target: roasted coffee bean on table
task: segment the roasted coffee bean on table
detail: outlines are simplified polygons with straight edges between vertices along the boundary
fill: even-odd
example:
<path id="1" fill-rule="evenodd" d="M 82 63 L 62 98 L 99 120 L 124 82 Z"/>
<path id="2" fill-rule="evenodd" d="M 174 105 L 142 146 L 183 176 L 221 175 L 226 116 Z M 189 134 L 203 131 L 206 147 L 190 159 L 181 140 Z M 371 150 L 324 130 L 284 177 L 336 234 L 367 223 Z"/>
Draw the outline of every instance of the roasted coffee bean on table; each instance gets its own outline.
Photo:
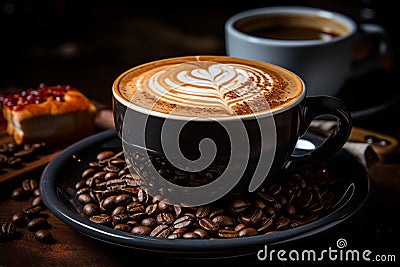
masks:
<path id="1" fill-rule="evenodd" d="M 12 240 L 17 236 L 18 228 L 26 228 L 27 230 L 35 233 L 34 237 L 38 241 L 43 243 L 50 244 L 56 242 L 50 231 L 51 226 L 47 219 L 49 215 L 43 212 L 47 210 L 43 203 L 38 181 L 36 179 L 26 178 L 21 183 L 21 185 L 13 189 L 11 195 L 11 199 L 18 201 L 26 201 L 31 198 L 31 203 L 26 205 L 23 209 L 14 212 L 9 221 L 2 223 L 1 225 L 0 238 L 8 241 Z"/>
<path id="2" fill-rule="evenodd" d="M 42 229 L 35 232 L 35 239 L 42 243 L 53 243 L 55 241 L 52 234 L 47 230 L 43 229 Z"/>
<path id="3" fill-rule="evenodd" d="M 12 222 L 3 222 L 5 223 L 1 223 L 0 235 L 0 239 L 10 239 L 15 235 L 16 231 L 16 227 L 14 223 Z"/>
<path id="4" fill-rule="evenodd" d="M 15 142 L 11 141 L 9 142 L 0 144 L 0 171 L 7 171 L 10 169 L 21 168 L 23 164 L 33 160 L 37 156 L 46 151 L 47 145 L 44 143 L 37 143 L 17 145 Z M 30 186 L 29 184 L 25 186 Z"/>
<path id="5" fill-rule="evenodd" d="M 241 195 L 233 194 L 209 204 L 193 207 L 174 205 L 164 202 L 160 196 L 151 196 L 147 194 L 145 189 L 140 186 L 143 181 L 139 175 L 129 172 L 130 168 L 125 161 L 123 152 L 103 151 L 93 156 L 93 160 L 82 173 L 75 187 L 76 199 L 81 203 L 83 214 L 92 222 L 135 235 L 146 235 L 152 237 L 174 239 L 180 238 L 195 239 L 240 238 L 282 231 L 309 223 L 327 214 L 337 199 L 334 188 L 337 179 L 325 169 L 310 170 L 303 173 L 282 177 L 247 195 Z M 190 177 L 191 173 L 169 169 L 168 164 L 157 162 L 159 174 L 173 173 L 173 177 Z M 217 179 L 215 166 L 211 169 L 196 173 L 196 179 Z"/>

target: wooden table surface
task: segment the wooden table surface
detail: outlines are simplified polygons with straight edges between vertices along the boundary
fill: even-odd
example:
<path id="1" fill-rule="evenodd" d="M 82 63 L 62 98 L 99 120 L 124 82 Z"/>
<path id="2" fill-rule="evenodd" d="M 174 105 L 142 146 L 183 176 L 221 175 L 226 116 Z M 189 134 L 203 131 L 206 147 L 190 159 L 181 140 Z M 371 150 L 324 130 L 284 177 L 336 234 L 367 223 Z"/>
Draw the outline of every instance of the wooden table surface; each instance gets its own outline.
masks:
<path id="1" fill-rule="evenodd" d="M 267 263 L 258 260 L 255 253 L 244 256 L 210 259 L 205 258 L 199 259 L 184 258 L 171 255 L 165 255 L 154 252 L 146 252 L 105 243 L 84 235 L 66 225 L 47 210 L 45 210 L 51 227 L 50 231 L 53 235 L 56 242 L 52 244 L 44 244 L 35 240 L 33 232 L 28 231 L 26 227 L 17 228 L 18 235 L 14 239 L 0 242 L 0 266 L 134 266 L 139 261 L 148 260 L 152 265 L 167 263 L 188 263 L 193 262 L 233 264 L 243 263 L 255 265 L 264 265 Z M 316 235 L 292 243 L 293 247 L 306 248 L 310 249 L 314 246 L 321 248 L 336 247 L 336 241 L 340 238 L 345 238 L 348 242 L 348 247 L 352 249 L 368 249 L 376 253 L 395 254 L 399 262 L 400 258 L 398 242 L 399 232 L 397 221 L 399 206 L 400 180 L 400 162 L 377 162 L 368 169 L 371 182 L 371 189 L 368 199 L 361 209 L 346 221 L 330 229 Z M 8 222 L 13 214 L 30 205 L 32 198 L 23 201 L 11 200 L 11 190 L 21 186 L 21 181 L 27 178 L 39 179 L 45 165 L 42 165 L 0 183 L 0 222 Z M 287 249 L 287 247 L 279 245 L 278 249 Z M 284 266 L 288 266 L 282 262 L 278 262 Z"/>
<path id="2" fill-rule="evenodd" d="M 2 1 L 3 12 L 1 34 L 7 37 L 1 42 L 2 62 L 2 85 L 34 86 L 43 81 L 49 83 L 67 81 L 77 85 L 97 100 L 111 102 L 110 82 L 122 71 L 133 65 L 154 59 L 189 53 L 199 53 L 216 54 L 223 53 L 223 27 L 219 27 L 230 14 L 245 8 L 247 1 L 234 5 L 230 2 L 207 10 L 207 16 L 204 21 L 204 9 L 198 7 L 199 13 L 189 7 L 186 12 L 166 13 L 163 9 L 150 5 L 148 10 L 139 9 L 134 2 L 120 1 L 114 6 L 107 2 L 91 5 L 81 1 L 47 1 L 42 4 L 25 1 Z M 207 264 L 257 266 L 270 266 L 270 261 L 260 262 L 256 256 L 257 250 L 251 255 L 213 259 L 192 259 L 141 251 L 117 246 L 93 239 L 75 231 L 46 210 L 52 233 L 56 241 L 52 244 L 44 244 L 35 240 L 33 233 L 24 228 L 17 228 L 18 235 L 13 240 L 0 240 L 0 267 L 29 266 L 100 266 L 123 266 L 189 264 L 196 263 Z M 336 248 L 336 241 L 340 238 L 346 238 L 349 249 L 369 249 L 375 254 L 396 255 L 396 262 L 385 265 L 382 261 L 377 266 L 399 266 L 400 256 L 398 213 L 400 209 L 400 158 L 398 153 L 391 161 L 379 162 L 368 168 L 371 184 L 370 193 L 363 207 L 344 222 L 323 232 L 292 243 L 289 248 L 320 249 Z M 394 59 L 398 56 L 398 27 L 393 23 L 398 11 L 382 1 L 299 1 L 304 3 L 346 11 L 358 17 L 360 5 L 365 6 L 367 11 L 375 11 L 366 8 L 377 6 L 376 15 L 393 32 L 394 50 L 382 64 L 383 73 L 379 72 L 349 81 L 339 96 L 359 115 L 358 126 L 364 127 L 373 125 L 372 129 L 384 132 L 400 138 L 400 127 L 398 123 L 399 105 L 382 114 L 379 109 L 364 114 L 364 110 L 383 100 L 398 98 L 398 71 L 390 72 L 388 76 L 382 74 L 396 66 Z M 55 150 L 53 154 L 45 155 L 23 170 L 14 170 L 0 177 L 0 223 L 8 221 L 14 213 L 30 205 L 31 199 L 23 201 L 11 200 L 11 192 L 26 178 L 39 179 L 47 162 L 62 150 Z M 323 262 L 323 266 L 338 266 L 337 262 Z M 168 18 L 165 24 L 155 12 L 156 11 Z M 293 266 L 288 262 L 277 262 L 277 266 Z M 0 140 L 6 141 L 8 137 L 0 132 Z M 290 249 L 282 245 L 273 249 Z M 361 262 L 362 266 L 376 266 L 371 264 Z M 121 2 L 130 4 L 128 9 Z M 358 49 L 357 53 L 362 53 L 365 49 Z M 282 1 L 271 1 L 280 5 Z"/>

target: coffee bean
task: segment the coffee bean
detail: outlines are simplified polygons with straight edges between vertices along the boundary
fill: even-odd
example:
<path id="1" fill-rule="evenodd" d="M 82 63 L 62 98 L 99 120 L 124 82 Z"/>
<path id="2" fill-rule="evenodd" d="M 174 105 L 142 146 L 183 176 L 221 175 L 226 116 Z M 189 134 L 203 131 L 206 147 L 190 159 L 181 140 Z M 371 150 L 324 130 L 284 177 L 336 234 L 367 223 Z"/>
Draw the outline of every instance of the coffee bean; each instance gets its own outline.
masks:
<path id="1" fill-rule="evenodd" d="M 107 181 L 111 180 L 116 179 L 120 176 L 118 175 L 114 172 L 109 172 L 104 175 L 104 180 Z"/>
<path id="2" fill-rule="evenodd" d="M 173 239 L 182 238 L 184 234 L 188 232 L 187 228 L 181 227 L 183 228 L 174 229 L 172 233 L 166 238 L 170 239 Z"/>
<path id="3" fill-rule="evenodd" d="M 218 223 L 213 221 L 212 219 L 208 218 L 203 218 L 199 221 L 199 225 L 206 230 L 210 232 L 214 232 L 218 231 L 220 226 L 219 225 Z"/>
<path id="4" fill-rule="evenodd" d="M 244 223 L 241 223 L 237 224 L 234 228 L 235 231 L 238 232 L 239 232 L 247 227 Z"/>
<path id="5" fill-rule="evenodd" d="M 236 199 L 231 202 L 229 207 L 230 211 L 234 214 L 242 214 L 247 211 L 248 208 L 251 207 L 252 203 L 251 205 L 250 201 L 245 200 L 241 199 Z"/>
<path id="6" fill-rule="evenodd" d="M 22 158 L 26 158 L 33 155 L 34 153 L 34 149 L 32 148 L 26 148 L 26 149 L 18 151 L 13 154 L 14 157 Z"/>
<path id="7" fill-rule="evenodd" d="M 218 229 L 218 237 L 223 238 L 235 238 L 239 236 L 237 232 L 233 230 L 220 229 L 219 231 Z"/>
<path id="8" fill-rule="evenodd" d="M 100 182 L 101 181 L 97 178 L 93 176 L 94 177 L 91 177 L 86 180 L 86 184 L 89 188 L 94 189 L 96 189 L 97 186 Z"/>
<path id="9" fill-rule="evenodd" d="M 317 213 L 321 212 L 324 208 L 324 204 L 319 202 L 318 202 L 316 203 L 315 203 L 309 206 L 308 209 L 309 211 L 313 213 Z"/>
<path id="10" fill-rule="evenodd" d="M 36 180 L 32 179 L 24 179 L 22 183 L 22 187 L 24 191 L 31 192 L 38 188 L 38 184 L 37 184 Z"/>
<path id="11" fill-rule="evenodd" d="M 170 205 L 163 201 L 159 201 L 158 204 L 158 209 L 163 212 L 170 210 L 171 206 Z"/>
<path id="12" fill-rule="evenodd" d="M 43 206 L 43 204 L 42 197 L 40 196 L 38 196 L 34 198 L 31 203 L 32 206 Z"/>
<path id="13" fill-rule="evenodd" d="M 28 218 L 31 219 L 39 216 L 42 210 L 42 207 L 38 205 L 34 206 L 32 206 L 25 208 L 22 210 L 24 215 Z"/>
<path id="14" fill-rule="evenodd" d="M 232 217 L 227 215 L 221 215 L 217 215 L 211 220 L 219 225 L 219 227 L 232 226 L 236 224 L 236 220 Z"/>
<path id="15" fill-rule="evenodd" d="M 40 242 L 43 243 L 50 244 L 55 242 L 53 235 L 50 232 L 50 231 L 43 229 L 42 229 L 35 232 L 35 239 Z"/>
<path id="16" fill-rule="evenodd" d="M 4 165 L 6 162 L 7 164 L 8 158 L 5 154 L 1 153 L 0 154 L 0 167 Z"/>
<path id="17" fill-rule="evenodd" d="M 196 239 L 200 238 L 200 235 L 196 233 L 194 231 L 192 232 L 186 232 L 185 235 L 184 233 L 182 237 L 186 239 Z"/>
<path id="18" fill-rule="evenodd" d="M 126 180 L 118 178 L 116 179 L 112 179 L 107 181 L 106 184 L 106 188 L 112 190 L 119 190 L 127 186 L 126 181 Z"/>
<path id="19" fill-rule="evenodd" d="M 0 145 L 0 152 L 1 154 L 6 153 L 9 151 L 8 146 L 8 145 L 3 143 L 1 144 Z"/>
<path id="20" fill-rule="evenodd" d="M 84 193 L 80 193 L 77 198 L 80 203 L 82 204 L 93 203 L 94 201 L 94 200 L 91 196 L 90 194 Z"/>
<path id="21" fill-rule="evenodd" d="M 120 214 L 125 214 L 126 212 L 126 207 L 124 206 L 120 206 L 116 207 L 111 213 L 112 218 L 113 217 Z"/>
<path id="22" fill-rule="evenodd" d="M 22 211 L 18 211 L 13 214 L 11 219 L 14 224 L 18 227 L 24 227 L 27 223 L 27 221 Z"/>
<path id="23" fill-rule="evenodd" d="M 14 167 L 19 167 L 23 162 L 23 160 L 19 157 L 11 156 L 13 157 L 8 158 L 8 159 L 7 163 L 9 164 L 9 166 L 16 168 Z"/>
<path id="24" fill-rule="evenodd" d="M 144 212 L 138 212 L 136 213 L 128 214 L 129 218 L 132 220 L 136 221 L 140 221 L 144 219 L 144 218 L 148 216 L 148 214 Z"/>
<path id="25" fill-rule="evenodd" d="M 266 219 L 262 221 L 258 229 L 257 230 L 257 231 L 262 233 L 265 232 L 270 231 L 273 227 L 274 220 L 271 218 L 266 218 Z"/>
<path id="26" fill-rule="evenodd" d="M 128 215 L 124 214 L 119 214 L 112 217 L 112 219 L 113 225 L 122 224 L 126 223 L 129 219 Z"/>
<path id="27" fill-rule="evenodd" d="M 181 228 L 190 226 L 193 222 L 193 217 L 189 215 L 185 215 L 181 217 L 176 219 L 173 223 L 174 228 Z"/>
<path id="28" fill-rule="evenodd" d="M 155 218 L 151 217 L 146 217 L 148 218 L 144 218 L 141 222 L 142 225 L 148 227 L 153 228 L 157 226 L 157 220 Z"/>
<path id="29" fill-rule="evenodd" d="M 42 229 L 46 229 L 50 226 L 48 222 L 45 218 L 37 217 L 39 218 L 35 218 L 28 222 L 27 227 L 28 230 L 32 231 L 36 231 Z"/>
<path id="30" fill-rule="evenodd" d="M 257 194 L 260 198 L 261 199 L 267 203 L 273 203 L 275 202 L 275 198 L 272 196 L 268 194 L 264 193 L 257 193 Z"/>
<path id="31" fill-rule="evenodd" d="M 96 215 L 98 215 L 100 213 L 100 209 L 96 204 L 92 203 L 88 203 L 84 205 L 82 209 L 85 215 L 90 217 Z"/>
<path id="32" fill-rule="evenodd" d="M 82 194 L 90 194 L 91 189 L 88 186 L 87 188 L 85 184 L 84 186 L 79 186 L 79 188 L 77 188 L 77 190 L 75 194 L 77 195 L 75 196 L 78 196 Z"/>
<path id="33" fill-rule="evenodd" d="M 332 201 L 334 197 L 334 195 L 332 191 L 331 191 L 326 190 L 321 193 L 321 201 L 326 204 L 331 204 Z"/>
<path id="34" fill-rule="evenodd" d="M 100 214 L 98 215 L 94 215 L 89 218 L 90 220 L 91 221 L 97 224 L 104 225 L 106 226 L 111 225 L 112 219 L 108 214 Z"/>
<path id="35" fill-rule="evenodd" d="M 116 154 L 112 151 L 102 151 L 104 152 L 100 152 L 97 156 L 96 158 L 98 161 L 102 161 L 110 158 Z"/>
<path id="36" fill-rule="evenodd" d="M 2 237 L 8 238 L 13 236 L 14 235 L 16 231 L 16 227 L 14 223 L 12 222 L 5 222 L 1 224 L 1 230 L 0 232 Z"/>
<path id="37" fill-rule="evenodd" d="M 140 212 L 140 213 L 145 211 L 145 206 L 142 204 L 138 202 L 133 202 L 131 203 L 126 206 L 126 210 L 130 213 L 136 213 Z"/>
<path id="38" fill-rule="evenodd" d="M 115 159 L 111 159 L 109 162 L 110 165 L 116 166 L 121 168 L 125 167 L 126 161 L 123 159 L 117 158 L 113 158 Z"/>
<path id="39" fill-rule="evenodd" d="M 276 223 L 276 228 L 279 230 L 283 230 L 288 228 L 286 227 L 288 227 L 290 223 L 290 219 L 285 217 L 278 219 Z"/>
<path id="40" fill-rule="evenodd" d="M 172 233 L 173 229 L 171 226 L 165 224 L 161 224 L 156 227 L 150 232 L 150 236 L 153 237 L 166 238 Z"/>
<path id="41" fill-rule="evenodd" d="M 250 214 L 249 212 L 248 220 L 247 218 L 246 224 L 250 226 L 255 226 L 259 224 L 260 222 L 266 218 L 266 216 L 261 209 L 255 208 L 254 208 Z M 243 217 L 241 217 L 242 219 L 243 222 Z"/>
<path id="42" fill-rule="evenodd" d="M 303 220 L 292 220 L 290 224 L 290 227 L 293 228 L 301 226 L 307 223 Z"/>
<path id="43" fill-rule="evenodd" d="M 96 172 L 97 171 L 93 168 L 89 168 L 85 170 L 84 170 L 81 176 L 82 179 L 86 179 L 93 176 Z M 81 183 L 83 181 L 79 181 L 77 184 Z"/>
<path id="44" fill-rule="evenodd" d="M 156 204 L 151 204 L 153 205 L 148 205 L 145 210 L 145 212 L 149 215 L 156 214 L 156 213 L 158 210 L 158 205 Z"/>
<path id="45" fill-rule="evenodd" d="M 110 165 L 105 167 L 104 166 L 104 171 L 110 172 L 113 173 L 118 173 L 120 170 L 121 169 L 116 166 Z M 107 172 L 106 176 L 108 174 Z"/>
<path id="46" fill-rule="evenodd" d="M 273 196 L 278 196 L 282 191 L 282 186 L 278 184 L 274 183 L 275 184 L 272 184 L 269 188 L 268 192 Z"/>
<path id="47" fill-rule="evenodd" d="M 152 228 L 144 226 L 136 226 L 132 228 L 131 232 L 132 234 L 141 235 L 150 235 L 152 231 Z"/>
<path id="48" fill-rule="evenodd" d="M 158 214 L 157 213 L 156 220 L 158 224 L 166 224 L 170 225 L 170 224 L 174 223 L 175 218 L 174 217 L 171 213 L 166 213 L 162 212 Z"/>
<path id="49" fill-rule="evenodd" d="M 200 238 L 209 238 L 209 234 L 208 231 L 204 230 L 206 229 L 199 228 L 195 228 L 197 229 L 193 230 L 193 233 L 197 234 Z"/>
<path id="50" fill-rule="evenodd" d="M 313 198 L 313 195 L 311 191 L 309 190 L 302 190 L 300 195 L 298 197 L 294 198 L 293 203 L 303 208 L 305 208 L 309 206 Z"/>
<path id="51" fill-rule="evenodd" d="M 34 196 L 37 197 L 41 195 L 41 193 L 40 188 L 36 188 L 33 193 Z"/>
<path id="52" fill-rule="evenodd" d="M 253 236 L 258 235 L 258 231 L 254 228 L 250 227 L 249 228 L 245 228 L 241 230 L 238 232 L 238 236 L 241 237 Z"/>
<path id="53" fill-rule="evenodd" d="M 29 196 L 29 195 L 26 191 L 19 187 L 17 188 L 16 188 L 12 191 L 11 198 L 14 200 L 26 200 Z"/>
<path id="54" fill-rule="evenodd" d="M 288 205 L 287 205 L 285 209 L 287 214 L 290 216 L 290 215 L 294 215 L 296 212 L 296 207 L 294 205 L 290 204 Z"/>
<path id="55" fill-rule="evenodd" d="M 131 232 L 132 228 L 132 227 L 127 224 L 121 224 L 123 223 L 119 224 L 118 224 L 114 226 L 114 229 L 117 230 L 125 232 Z"/>
<path id="56" fill-rule="evenodd" d="M 128 225 L 133 228 L 134 227 L 138 226 L 140 224 L 136 221 L 132 220 L 129 220 L 125 223 Z"/>
<path id="57" fill-rule="evenodd" d="M 100 208 L 102 208 L 104 210 L 112 210 L 118 206 L 116 203 L 116 200 L 117 196 L 110 196 L 104 199 L 100 202 Z"/>
<path id="58" fill-rule="evenodd" d="M 134 201 L 133 200 L 131 196 L 127 194 L 123 194 L 116 196 L 115 201 L 115 205 L 127 205 Z"/>

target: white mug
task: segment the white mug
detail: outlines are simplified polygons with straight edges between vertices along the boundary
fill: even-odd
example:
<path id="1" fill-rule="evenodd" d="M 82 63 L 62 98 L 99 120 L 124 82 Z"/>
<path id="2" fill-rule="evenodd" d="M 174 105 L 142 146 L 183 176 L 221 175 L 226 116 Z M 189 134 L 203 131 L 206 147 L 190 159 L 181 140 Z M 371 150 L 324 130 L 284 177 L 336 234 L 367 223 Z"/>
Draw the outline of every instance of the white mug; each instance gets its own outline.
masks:
<path id="1" fill-rule="evenodd" d="M 387 48 L 386 30 L 378 25 L 369 23 L 357 25 L 355 21 L 346 15 L 333 11 L 318 8 L 301 6 L 275 6 L 249 10 L 238 13 L 230 17 L 225 24 L 225 41 L 226 55 L 231 56 L 252 59 L 271 63 L 288 69 L 302 77 L 307 86 L 307 95 L 311 96 L 322 95 L 336 96 L 348 79 L 367 72 L 378 66 L 379 60 L 386 54 Z M 355 59 L 354 54 L 357 43 L 366 36 L 375 38 L 378 42 L 378 51 L 360 60 Z M 322 38 L 313 39 L 303 36 L 298 36 L 300 33 L 299 28 L 316 28 L 324 31 Z M 282 36 L 285 29 L 278 27 L 296 26 L 294 36 Z M 257 33 L 257 31 L 269 30 L 269 32 Z"/>

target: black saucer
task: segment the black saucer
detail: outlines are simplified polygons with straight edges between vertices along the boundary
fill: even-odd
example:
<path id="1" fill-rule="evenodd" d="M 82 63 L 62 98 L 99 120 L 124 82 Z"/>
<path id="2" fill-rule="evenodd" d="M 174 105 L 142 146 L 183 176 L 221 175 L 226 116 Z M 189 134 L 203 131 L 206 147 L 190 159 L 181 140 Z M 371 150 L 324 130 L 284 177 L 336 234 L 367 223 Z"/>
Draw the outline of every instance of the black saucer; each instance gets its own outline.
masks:
<path id="1" fill-rule="evenodd" d="M 127 247 L 141 251 L 150 251 L 172 255 L 194 257 L 225 257 L 229 255 L 243 255 L 252 253 L 266 244 L 281 244 L 311 236 L 331 228 L 352 216 L 363 204 L 367 197 L 369 190 L 369 178 L 364 167 L 350 154 L 343 149 L 327 163 L 325 167 L 346 177 L 340 183 L 341 191 L 343 195 L 328 215 L 304 225 L 270 234 L 238 238 L 209 240 L 177 239 L 173 240 L 143 236 L 137 236 L 91 222 L 81 211 L 81 205 L 75 198 L 75 185 L 89 161 L 93 161 L 94 156 L 101 151 L 106 150 L 121 151 L 121 143 L 114 130 L 106 130 L 82 140 L 67 148 L 59 154 L 47 165 L 41 177 L 40 185 L 43 201 L 46 206 L 53 214 L 72 228 L 94 239 L 119 246 Z M 319 142 L 318 138 L 311 136 L 305 137 L 314 142 Z"/>

